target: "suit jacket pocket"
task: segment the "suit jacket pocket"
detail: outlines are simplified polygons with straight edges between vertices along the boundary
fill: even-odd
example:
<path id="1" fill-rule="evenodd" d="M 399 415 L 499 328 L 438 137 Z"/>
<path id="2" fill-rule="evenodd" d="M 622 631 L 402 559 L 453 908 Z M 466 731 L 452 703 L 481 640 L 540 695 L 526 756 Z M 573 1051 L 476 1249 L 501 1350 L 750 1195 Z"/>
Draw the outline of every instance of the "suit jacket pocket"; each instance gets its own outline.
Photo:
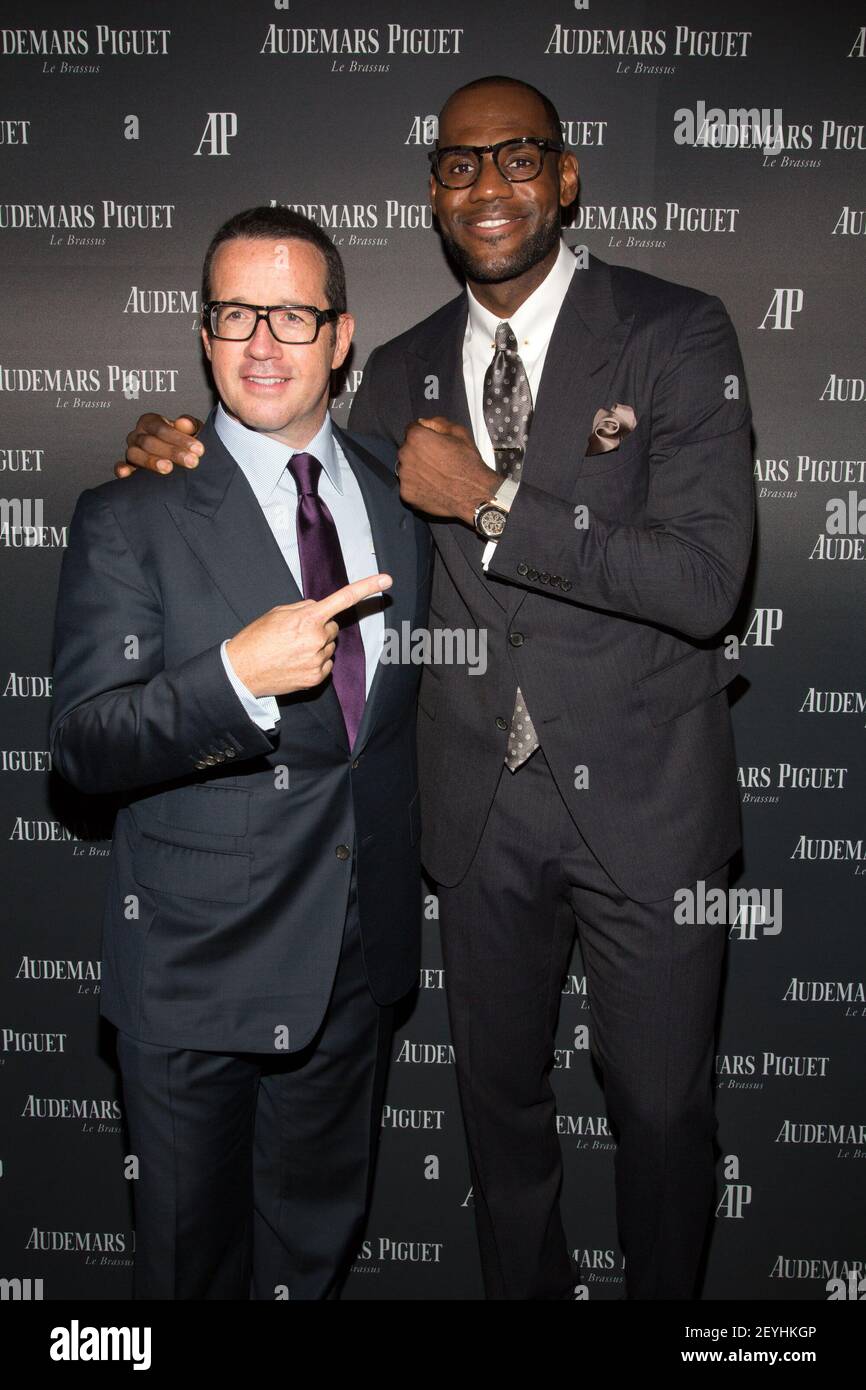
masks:
<path id="1" fill-rule="evenodd" d="M 671 664 L 642 678 L 634 685 L 646 709 L 651 722 L 657 726 L 672 720 L 712 697 L 727 686 L 736 677 L 736 671 L 720 649 L 695 649 Z"/>
<path id="2" fill-rule="evenodd" d="M 616 450 L 594 455 L 583 455 L 578 464 L 577 473 L 578 478 L 582 478 L 604 474 L 625 466 L 643 453 L 646 440 L 645 431 L 638 426 L 624 439 Z"/>
<path id="3" fill-rule="evenodd" d="M 225 787 L 217 785 L 186 785 L 138 803 L 139 809 L 148 811 L 162 824 L 179 829 L 206 833 L 210 835 L 243 836 L 247 834 L 249 813 L 249 791 L 235 787 Z"/>
<path id="4" fill-rule="evenodd" d="M 217 902 L 241 904 L 248 902 L 251 854 L 207 850 L 183 846 L 145 834 L 139 836 L 133 850 L 133 875 L 140 885 L 160 893 L 178 897 Z"/>

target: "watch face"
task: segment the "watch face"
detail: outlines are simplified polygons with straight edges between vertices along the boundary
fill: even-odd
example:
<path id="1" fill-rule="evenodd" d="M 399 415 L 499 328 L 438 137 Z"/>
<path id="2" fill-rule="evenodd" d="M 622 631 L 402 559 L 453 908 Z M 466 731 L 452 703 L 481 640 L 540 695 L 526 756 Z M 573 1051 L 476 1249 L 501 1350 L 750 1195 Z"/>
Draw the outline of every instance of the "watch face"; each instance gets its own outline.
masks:
<path id="1" fill-rule="evenodd" d="M 502 509 L 493 504 L 489 504 L 479 512 L 478 521 L 478 527 L 483 535 L 489 539 L 497 539 L 503 534 L 507 513 Z"/>

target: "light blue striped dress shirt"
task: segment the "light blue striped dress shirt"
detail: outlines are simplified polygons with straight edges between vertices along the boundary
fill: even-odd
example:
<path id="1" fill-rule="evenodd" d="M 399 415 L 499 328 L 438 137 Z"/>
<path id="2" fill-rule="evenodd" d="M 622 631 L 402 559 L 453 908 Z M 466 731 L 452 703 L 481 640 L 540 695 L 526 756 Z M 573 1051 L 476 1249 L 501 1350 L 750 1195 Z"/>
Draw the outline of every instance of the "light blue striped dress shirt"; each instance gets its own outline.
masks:
<path id="1" fill-rule="evenodd" d="M 301 593 L 303 589 L 296 528 L 297 488 L 287 464 L 298 450 L 247 427 L 230 416 L 219 403 L 213 424 L 219 437 L 246 477 Z M 334 434 L 330 415 L 326 415 L 322 428 L 304 449 L 322 464 L 318 493 L 331 512 L 338 534 L 349 583 L 378 572 L 371 527 L 359 484 Z M 366 690 L 368 694 L 384 645 L 384 599 L 375 597 L 364 604 L 359 624 L 365 654 Z M 280 715 L 275 697 L 255 697 L 235 673 L 226 650 L 227 638 L 221 647 L 221 656 L 228 679 L 250 717 L 263 731 L 273 730 Z"/>

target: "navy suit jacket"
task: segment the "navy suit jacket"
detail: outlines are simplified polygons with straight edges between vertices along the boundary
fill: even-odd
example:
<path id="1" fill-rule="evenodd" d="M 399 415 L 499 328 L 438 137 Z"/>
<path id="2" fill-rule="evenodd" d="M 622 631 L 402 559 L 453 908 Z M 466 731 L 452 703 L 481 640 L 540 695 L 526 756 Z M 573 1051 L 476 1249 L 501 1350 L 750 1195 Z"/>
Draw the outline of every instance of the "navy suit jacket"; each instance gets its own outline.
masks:
<path id="1" fill-rule="evenodd" d="M 208 421 L 201 435 L 207 454 L 194 472 L 178 469 L 165 478 L 143 471 L 83 493 L 77 504 L 62 570 L 56 620 L 52 752 L 56 769 L 84 793 L 124 793 L 125 804 L 117 817 L 104 925 L 102 1011 L 116 1026 L 144 1041 L 185 1048 L 266 1052 L 299 1050 L 312 1038 L 323 1017 L 337 965 L 354 863 L 366 973 L 375 999 L 385 1005 L 404 995 L 417 979 L 421 909 L 419 811 L 413 722 L 418 666 L 379 664 L 352 751 L 332 683 L 281 698 L 277 732 L 265 734 L 248 718 L 227 679 L 220 657 L 220 643 L 275 605 L 296 602 L 302 597 L 248 483 Z M 391 447 L 371 444 L 382 457 L 338 429 L 339 441 L 358 480 L 371 523 L 377 566 L 393 576 L 385 618 L 386 629 L 426 624 L 430 545 L 427 530 L 400 502 Z"/>
<path id="2" fill-rule="evenodd" d="M 660 900 L 725 863 L 741 844 L 736 770 L 726 687 L 738 672 L 720 640 L 739 600 L 750 557 L 754 519 L 750 407 L 736 335 L 722 303 L 714 296 L 590 256 L 588 269 L 577 268 L 554 327 L 535 405 L 519 490 L 486 575 L 480 562 L 484 544 L 469 527 L 453 520 L 432 523 L 435 551 L 430 627 L 486 630 L 488 667 L 483 679 L 468 679 L 465 666 L 426 666 L 419 694 L 418 739 L 425 867 L 443 885 L 457 884 L 471 861 L 500 776 L 516 688 L 520 686 L 551 769 L 574 821 L 606 870 L 626 895 L 638 901 Z M 400 443 L 409 420 L 440 414 L 471 428 L 461 363 L 468 301 L 465 292 L 413 328 L 374 351 L 349 419 L 352 428 Z M 586 455 L 595 412 L 616 402 L 633 407 L 637 426 L 614 452 Z"/>

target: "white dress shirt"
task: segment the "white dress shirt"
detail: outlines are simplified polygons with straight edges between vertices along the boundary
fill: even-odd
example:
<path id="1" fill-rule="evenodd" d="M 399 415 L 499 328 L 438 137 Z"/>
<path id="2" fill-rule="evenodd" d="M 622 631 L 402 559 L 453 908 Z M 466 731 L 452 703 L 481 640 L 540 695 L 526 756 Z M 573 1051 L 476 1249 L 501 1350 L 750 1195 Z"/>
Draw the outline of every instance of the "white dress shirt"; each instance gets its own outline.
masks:
<path id="1" fill-rule="evenodd" d="M 476 445 L 485 463 L 492 468 L 495 461 L 493 447 L 484 417 L 484 380 L 494 354 L 496 329 L 501 321 L 509 323 L 517 341 L 517 348 L 529 381 L 532 398 L 535 402 L 553 329 L 576 267 L 576 258 L 565 242 L 561 241 L 558 256 L 546 278 L 508 320 L 502 320 L 481 305 L 467 285 L 468 313 L 463 346 L 463 371 L 471 423 Z M 483 553 L 482 566 L 486 569 L 497 541 L 488 541 Z"/>
<path id="2" fill-rule="evenodd" d="M 334 518 L 349 583 L 378 572 L 371 527 L 359 484 L 334 434 L 330 415 L 326 415 L 322 428 L 302 452 L 250 428 L 230 416 L 219 403 L 213 424 L 219 437 L 247 479 L 301 594 L 303 587 L 296 527 L 297 486 L 287 464 L 295 453 L 307 452 L 322 464 L 318 492 Z M 358 624 L 365 655 L 367 695 L 384 646 L 384 616 L 382 600 L 366 601 Z M 227 640 L 221 645 L 221 657 L 228 678 L 250 718 L 264 731 L 273 731 L 280 716 L 275 697 L 255 697 L 235 673 L 226 649 Z"/>

